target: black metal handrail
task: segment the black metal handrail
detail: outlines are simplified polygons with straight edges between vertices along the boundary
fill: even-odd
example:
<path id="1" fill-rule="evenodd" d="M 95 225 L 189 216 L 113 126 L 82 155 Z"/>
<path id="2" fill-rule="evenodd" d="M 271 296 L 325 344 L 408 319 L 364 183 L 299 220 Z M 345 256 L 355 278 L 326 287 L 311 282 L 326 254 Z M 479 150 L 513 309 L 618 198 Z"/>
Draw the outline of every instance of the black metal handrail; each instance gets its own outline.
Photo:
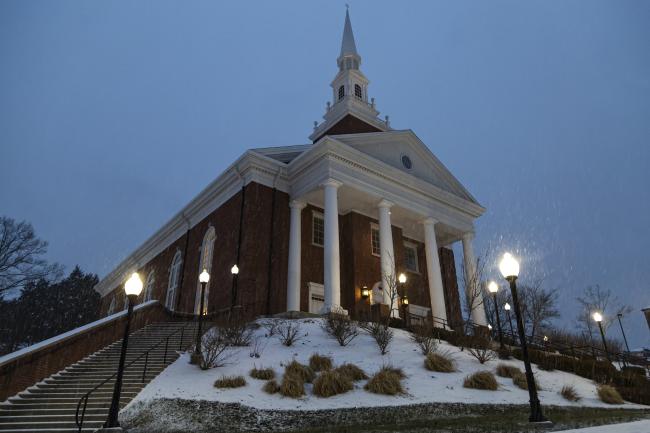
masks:
<path id="1" fill-rule="evenodd" d="M 178 351 L 182 350 L 183 341 L 185 329 L 194 322 L 188 322 L 183 326 L 160 340 L 127 364 L 124 368 L 125 370 L 144 356 L 145 358 L 145 363 L 143 368 L 142 383 L 145 382 L 149 353 L 165 342 L 165 352 L 163 358 L 163 364 L 165 363 L 169 346 L 169 338 L 180 332 L 181 334 Z M 88 400 L 91 394 L 116 376 L 118 373 L 117 371 L 101 382 L 81 397 L 77 405 L 75 417 L 75 421 L 78 428 L 78 432 L 81 433 L 83 425 Z M 81 409 L 81 418 L 79 415 Z M 81 408 L 83 402 L 83 410 Z"/>

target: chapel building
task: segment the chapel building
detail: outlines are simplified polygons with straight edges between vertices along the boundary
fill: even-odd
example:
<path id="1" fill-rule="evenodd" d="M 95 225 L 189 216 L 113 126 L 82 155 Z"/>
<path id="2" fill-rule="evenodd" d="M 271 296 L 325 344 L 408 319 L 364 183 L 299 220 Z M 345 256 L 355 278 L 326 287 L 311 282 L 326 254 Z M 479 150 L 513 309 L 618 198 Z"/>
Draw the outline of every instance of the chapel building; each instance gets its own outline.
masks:
<path id="1" fill-rule="evenodd" d="M 369 81 L 361 70 L 361 57 L 356 49 L 350 18 L 346 12 L 340 55 L 337 59 L 338 72 L 331 83 L 332 95 L 321 123 L 315 123 L 308 145 L 249 149 L 187 205 L 102 280 L 95 288 L 102 296 L 102 316 L 113 314 L 127 306 L 122 284 L 134 270 L 140 273 L 145 284 L 141 301 L 157 300 L 171 311 L 199 314 L 201 293 L 198 275 L 205 268 L 211 275 L 204 297 L 204 314 L 238 307 L 250 318 L 296 310 L 311 313 L 343 312 L 355 318 L 368 318 L 378 311 L 386 313 L 391 302 L 388 287 L 395 287 L 398 274 L 405 273 L 406 281 L 399 289 L 410 300 L 403 310 L 393 310 L 393 315 L 408 314 L 411 320 L 430 320 L 456 327 L 462 322 L 456 265 L 451 245 L 462 241 L 464 269 L 474 273 L 475 259 L 472 247 L 475 220 L 486 211 L 411 130 L 392 130 L 387 116 L 381 120 L 374 98 L 369 98 Z M 478 325 L 487 325 L 483 307 L 473 310 L 471 319 Z"/>

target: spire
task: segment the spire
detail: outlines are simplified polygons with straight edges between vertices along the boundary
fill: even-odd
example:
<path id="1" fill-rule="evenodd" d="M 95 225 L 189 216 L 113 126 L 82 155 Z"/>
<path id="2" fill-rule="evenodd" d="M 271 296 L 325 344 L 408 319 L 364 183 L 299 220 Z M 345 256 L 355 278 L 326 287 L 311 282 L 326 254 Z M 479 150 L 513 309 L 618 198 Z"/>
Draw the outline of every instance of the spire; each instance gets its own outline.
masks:
<path id="1" fill-rule="evenodd" d="M 344 29 L 342 42 L 341 47 L 340 57 L 344 57 L 346 55 L 358 55 L 355 42 L 351 23 L 349 15 L 349 10 L 346 9 L 346 13 Z"/>

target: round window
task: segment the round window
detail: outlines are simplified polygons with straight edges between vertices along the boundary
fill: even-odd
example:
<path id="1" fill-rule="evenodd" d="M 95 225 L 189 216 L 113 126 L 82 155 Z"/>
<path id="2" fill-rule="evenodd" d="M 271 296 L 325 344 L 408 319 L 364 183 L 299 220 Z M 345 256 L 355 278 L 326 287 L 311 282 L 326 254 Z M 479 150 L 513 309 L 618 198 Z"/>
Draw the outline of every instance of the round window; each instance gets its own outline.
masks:
<path id="1" fill-rule="evenodd" d="M 401 160 L 402 163 L 405 168 L 409 170 L 412 168 L 412 162 L 409 156 L 407 155 L 402 155 Z"/>

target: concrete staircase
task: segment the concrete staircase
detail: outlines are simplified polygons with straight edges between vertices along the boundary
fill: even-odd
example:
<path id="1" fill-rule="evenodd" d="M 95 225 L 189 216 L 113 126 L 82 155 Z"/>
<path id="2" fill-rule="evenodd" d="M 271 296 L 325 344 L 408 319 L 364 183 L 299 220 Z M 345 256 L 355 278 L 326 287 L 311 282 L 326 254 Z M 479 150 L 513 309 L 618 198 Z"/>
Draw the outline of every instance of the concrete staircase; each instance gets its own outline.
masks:
<path id="1" fill-rule="evenodd" d="M 0 404 L 0 433 L 21 432 L 75 432 L 79 429 L 74 421 L 78 402 L 82 396 L 117 371 L 122 341 L 120 340 L 72 365 Z M 125 370 L 120 403 L 122 408 L 135 397 L 143 387 L 179 357 L 179 350 L 186 350 L 195 340 L 196 325 L 192 322 L 172 322 L 151 324 L 129 335 L 126 365 L 146 352 L 154 345 L 159 344 Z M 88 400 L 82 431 L 91 432 L 101 428 L 107 417 L 111 401 L 115 379 L 113 378 L 92 393 Z M 146 361 L 146 375 L 142 379 Z"/>

